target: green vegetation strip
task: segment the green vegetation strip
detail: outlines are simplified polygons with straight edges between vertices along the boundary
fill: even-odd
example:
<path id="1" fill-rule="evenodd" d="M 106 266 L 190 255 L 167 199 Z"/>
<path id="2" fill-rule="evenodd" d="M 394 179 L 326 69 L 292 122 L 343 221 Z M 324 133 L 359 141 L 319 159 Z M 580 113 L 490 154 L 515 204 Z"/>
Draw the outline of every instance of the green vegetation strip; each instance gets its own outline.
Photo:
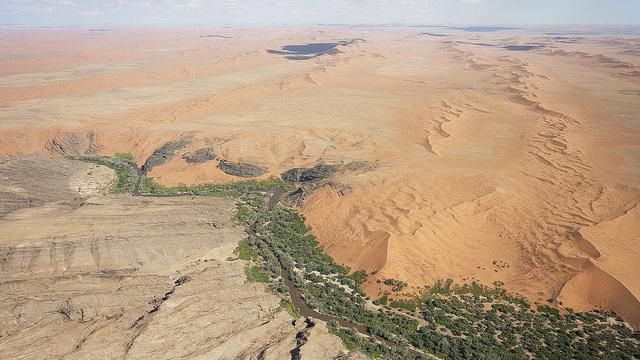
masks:
<path id="1" fill-rule="evenodd" d="M 259 266 L 249 266 L 245 271 L 247 282 L 260 283 L 269 283 L 270 279 L 268 275 L 263 272 Z"/>
<path id="2" fill-rule="evenodd" d="M 239 259 L 242 260 L 251 261 L 256 259 L 258 255 L 258 253 L 253 248 L 248 241 L 249 240 L 241 240 L 238 247 L 236 250 Z"/>
<path id="3" fill-rule="evenodd" d="M 298 309 L 290 302 L 286 300 L 281 300 L 280 307 L 286 311 L 295 319 L 299 318 L 301 315 Z"/>
<path id="4" fill-rule="evenodd" d="M 114 158 L 126 161 L 132 164 L 135 164 L 135 159 L 132 154 L 128 153 L 116 153 L 114 156 Z"/>
<path id="5" fill-rule="evenodd" d="M 282 180 L 274 178 L 263 180 L 250 180 L 239 182 L 220 184 L 207 184 L 191 186 L 184 185 L 180 185 L 172 187 L 166 187 L 158 184 L 151 178 L 145 177 L 141 182 L 139 189 L 140 193 L 145 194 L 172 195 L 187 194 L 205 196 L 212 196 L 241 198 L 246 197 L 254 192 L 261 192 L 270 191 L 287 186 Z"/>
<path id="6" fill-rule="evenodd" d="M 163 187 L 144 177 L 139 188 L 141 193 L 165 195 L 187 194 L 234 197 L 239 205 L 234 220 L 248 226 L 255 224 L 255 234 L 238 246 L 237 257 L 246 260 L 255 260 L 259 265 L 246 268 L 247 281 L 271 283 L 274 290 L 285 297 L 288 290 L 281 276 L 281 268 L 286 269 L 309 307 L 323 313 L 343 318 L 366 327 L 368 334 L 359 333 L 353 329 L 340 327 L 336 321 L 329 322 L 329 331 L 341 338 L 348 349 L 359 349 L 373 358 L 411 359 L 409 347 L 447 359 L 640 359 L 640 344 L 637 335 L 616 315 L 603 311 L 575 313 L 568 309 L 564 316 L 555 308 L 544 306 L 531 306 L 524 298 L 510 294 L 497 283 L 490 287 L 476 283 L 458 285 L 449 280 L 426 287 L 413 297 L 391 297 L 391 293 L 403 290 L 408 285 L 400 280 L 388 279 L 383 282 L 390 290 L 370 305 L 361 287 L 369 275 L 362 271 L 351 273 L 349 269 L 334 262 L 311 236 L 303 218 L 294 210 L 277 205 L 272 208 L 268 207 L 269 191 L 287 188 L 281 180 L 253 181 L 238 183 L 194 186 Z M 81 159 L 112 167 L 119 175 L 114 191 L 123 192 L 131 189 L 131 164 L 125 155 L 117 158 Z M 289 301 L 283 301 L 280 306 L 296 318 L 299 313 Z"/>

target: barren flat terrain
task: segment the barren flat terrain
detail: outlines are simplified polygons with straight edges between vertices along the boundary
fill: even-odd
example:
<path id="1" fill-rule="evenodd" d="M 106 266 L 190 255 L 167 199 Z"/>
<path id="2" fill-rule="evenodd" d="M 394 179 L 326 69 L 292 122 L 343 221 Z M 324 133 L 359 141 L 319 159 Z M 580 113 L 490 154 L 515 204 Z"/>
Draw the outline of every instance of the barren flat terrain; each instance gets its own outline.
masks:
<path id="1" fill-rule="evenodd" d="M 640 323 L 640 167 L 640 31 L 630 28 L 471 29 L 444 27 L 325 27 L 298 28 L 114 29 L 102 31 L 74 28 L 1 28 L 0 33 L 0 157 L 5 159 L 131 153 L 146 175 L 163 185 L 218 183 L 278 177 L 288 169 L 330 165 L 324 170 L 294 179 L 303 186 L 292 204 L 299 207 L 320 243 L 337 262 L 372 273 L 364 289 L 375 299 L 384 291 L 376 280 L 397 279 L 407 283 L 407 294 L 440 279 L 491 284 L 496 281 L 536 302 L 583 310 L 602 308 L 617 312 L 637 328 Z M 36 197 L 22 180 L 0 182 L 0 246 L 3 250 L 3 282 L 2 303 L 53 310 L 53 305 L 20 297 L 22 276 L 56 282 L 47 291 L 70 287 L 82 295 L 95 276 L 106 276 L 103 291 L 131 291 L 124 301 L 115 295 L 99 306 L 105 318 L 122 316 L 121 307 L 133 321 L 153 307 L 145 304 L 168 290 L 190 265 L 202 292 L 217 292 L 211 278 L 239 276 L 234 286 L 243 286 L 242 265 L 204 265 L 204 259 L 221 263 L 238 243 L 224 239 L 240 236 L 243 230 L 226 227 L 234 204 L 220 200 L 98 197 L 81 207 L 69 191 L 91 194 L 104 186 L 99 178 L 76 182 L 81 189 L 64 190 L 64 203 L 48 190 Z M 144 355 L 181 349 L 153 348 L 153 337 L 177 335 L 165 329 L 146 331 L 125 350 Z M 147 325 L 152 330 L 155 319 L 181 310 L 176 299 L 190 297 L 189 282 L 180 287 Z M 138 234 L 156 234 L 154 241 L 128 242 L 132 229 L 117 222 L 120 216 L 132 216 Z M 84 238 L 83 231 L 102 233 L 103 240 L 78 244 L 73 252 L 65 251 L 69 238 Z M 278 304 L 270 294 L 252 293 L 265 311 Z M 2 330 L 1 346 L 27 340 L 11 336 L 15 325 Z M 56 356 L 92 347 L 89 336 L 86 345 L 69 342 Z M 243 331 L 257 325 L 262 315 L 254 305 L 255 314 L 240 325 Z M 24 247 L 39 247 L 47 256 L 21 258 Z M 210 344 L 198 347 L 200 356 L 230 350 Z M 113 321 L 95 328 L 75 327 L 73 331 L 99 334 L 100 329 L 121 324 Z M 204 312 L 216 301 L 193 295 Z M 281 333 L 293 341 L 296 330 L 282 326 Z M 137 330 L 109 331 L 130 339 Z M 217 229 L 202 214 L 215 211 Z M 110 258 L 109 245 L 127 248 Z M 132 293 L 137 281 L 150 293 Z M 120 272 L 109 275 L 95 272 L 114 268 Z M 113 280 L 130 276 L 129 286 Z M 113 225 L 117 238 L 107 241 Z M 175 329 L 185 325 L 160 322 Z M 2 353 L 16 347 L 0 346 Z M 1 323 L 10 323 L 4 311 Z M 18 166 L 9 161 L 0 167 Z M 135 277 L 126 271 L 137 268 Z"/>

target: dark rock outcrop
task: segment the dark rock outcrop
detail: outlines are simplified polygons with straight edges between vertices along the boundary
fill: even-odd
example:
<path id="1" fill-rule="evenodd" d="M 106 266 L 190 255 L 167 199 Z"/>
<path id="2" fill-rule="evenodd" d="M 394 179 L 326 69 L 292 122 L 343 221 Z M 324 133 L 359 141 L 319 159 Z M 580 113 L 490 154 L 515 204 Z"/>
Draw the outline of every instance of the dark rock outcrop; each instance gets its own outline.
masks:
<path id="1" fill-rule="evenodd" d="M 165 163 L 169 160 L 175 156 L 175 152 L 185 147 L 190 143 L 191 139 L 186 137 L 181 139 L 174 141 L 166 143 L 159 148 L 155 150 L 152 154 L 146 161 L 141 168 L 142 174 L 147 174 L 153 167 L 161 165 Z"/>
<path id="2" fill-rule="evenodd" d="M 310 182 L 324 179 L 329 177 L 333 175 L 338 170 L 339 166 L 337 165 L 318 165 L 311 168 L 295 168 L 288 170 L 281 175 L 282 179 L 288 182 L 294 183 L 299 182 Z"/>
<path id="3" fill-rule="evenodd" d="M 92 130 L 86 133 L 78 132 L 65 132 L 51 139 L 45 146 L 49 153 L 53 155 L 74 156 L 85 154 L 91 155 L 95 154 L 102 149 L 100 145 L 97 144 L 96 135 Z"/>
<path id="4" fill-rule="evenodd" d="M 267 169 L 263 167 L 251 164 L 239 162 L 234 162 L 223 160 L 221 160 L 218 165 L 218 168 L 227 174 L 234 176 L 241 177 L 257 177 L 263 175 L 267 172 Z"/>
<path id="5" fill-rule="evenodd" d="M 211 160 L 215 160 L 217 157 L 212 148 L 202 148 L 190 153 L 185 154 L 182 158 L 188 163 L 203 163 Z"/>
<path id="6" fill-rule="evenodd" d="M 302 358 L 301 349 L 309 340 L 310 333 L 309 330 L 316 326 L 315 322 L 312 318 L 308 317 L 305 320 L 306 326 L 304 330 L 298 332 L 295 337 L 296 341 L 296 347 L 290 351 L 291 356 L 291 360 L 301 360 Z"/>
<path id="7" fill-rule="evenodd" d="M 304 200 L 311 190 L 307 191 L 301 186 L 295 191 L 285 195 L 281 200 L 284 205 L 292 207 L 300 207 L 304 204 Z"/>
<path id="8" fill-rule="evenodd" d="M 375 169 L 379 166 L 379 163 L 375 162 L 365 161 L 352 161 L 344 166 L 344 170 L 353 171 L 363 172 L 366 171 L 371 171 Z"/>

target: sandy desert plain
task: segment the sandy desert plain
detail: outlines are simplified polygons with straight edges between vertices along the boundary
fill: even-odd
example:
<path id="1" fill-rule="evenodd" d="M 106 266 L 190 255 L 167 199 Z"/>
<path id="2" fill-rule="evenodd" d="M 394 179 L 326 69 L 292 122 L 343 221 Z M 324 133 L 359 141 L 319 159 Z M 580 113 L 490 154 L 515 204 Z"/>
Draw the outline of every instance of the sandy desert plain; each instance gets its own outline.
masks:
<path id="1" fill-rule="evenodd" d="M 288 358 L 303 323 L 292 326 L 289 314 L 276 311 L 280 300 L 263 285 L 244 282 L 244 261 L 227 261 L 246 232 L 232 221 L 233 200 L 196 197 L 141 197 L 106 194 L 116 175 L 109 168 L 68 159 L 80 155 L 105 156 L 130 153 L 149 178 L 164 186 L 216 184 L 277 177 L 294 167 L 323 169 L 296 181 L 299 191 L 283 199 L 302 214 L 323 248 L 338 263 L 369 274 L 362 288 L 372 300 L 384 295 L 386 279 L 396 279 L 408 285 L 394 296 L 410 296 L 438 280 L 452 279 L 456 283 L 502 284 L 510 292 L 525 296 L 531 303 L 578 311 L 601 309 L 615 312 L 637 330 L 640 320 L 640 28 L 575 27 L 539 28 L 389 27 L 320 26 L 299 28 L 240 28 L 114 29 L 2 27 L 0 37 L 0 358 Z M 349 350 L 321 324 L 301 349 L 303 359 L 365 356 Z"/>

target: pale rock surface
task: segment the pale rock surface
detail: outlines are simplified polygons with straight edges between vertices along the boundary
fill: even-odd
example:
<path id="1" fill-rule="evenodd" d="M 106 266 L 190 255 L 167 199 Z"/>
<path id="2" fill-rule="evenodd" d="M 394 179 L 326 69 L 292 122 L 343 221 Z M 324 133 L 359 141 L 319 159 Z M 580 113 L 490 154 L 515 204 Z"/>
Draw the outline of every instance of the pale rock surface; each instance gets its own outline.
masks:
<path id="1" fill-rule="evenodd" d="M 247 235 L 230 220 L 235 207 L 231 200 L 199 197 L 143 197 L 100 195 L 113 178 L 113 172 L 102 167 L 68 160 L 39 159 L 10 160 L 0 165 L 0 176 L 12 179 L 10 191 L 27 192 L 35 201 L 17 204 L 12 211 L 0 218 L 0 359 L 192 359 L 288 359 L 295 344 L 295 335 L 302 327 L 292 325 L 292 318 L 279 308 L 280 299 L 266 289 L 266 285 L 246 283 L 244 270 L 248 262 L 230 259 L 239 240 Z M 324 331 L 314 333 L 314 344 L 342 349 L 340 340 Z M 315 357 L 321 359 L 334 359 L 333 353 Z"/>

